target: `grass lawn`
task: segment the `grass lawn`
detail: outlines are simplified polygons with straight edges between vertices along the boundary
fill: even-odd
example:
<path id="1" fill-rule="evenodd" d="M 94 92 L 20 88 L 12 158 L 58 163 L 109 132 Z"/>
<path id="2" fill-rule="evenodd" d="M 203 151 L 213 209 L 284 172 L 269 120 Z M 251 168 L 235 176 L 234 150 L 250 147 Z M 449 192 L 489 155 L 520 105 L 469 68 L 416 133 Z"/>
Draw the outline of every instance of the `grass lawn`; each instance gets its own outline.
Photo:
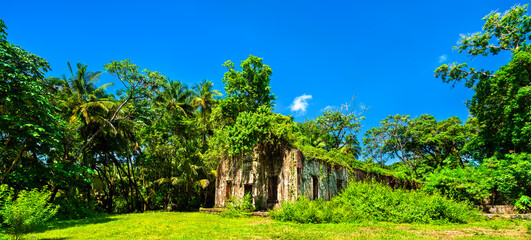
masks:
<path id="1" fill-rule="evenodd" d="M 531 234 L 527 234 L 526 221 L 496 220 L 491 220 L 468 224 L 431 225 L 423 224 L 398 224 L 381 222 L 377 223 L 337 224 L 309 224 L 287 223 L 259 217 L 230 219 L 211 214 L 195 212 L 150 212 L 146 213 L 117 215 L 102 215 L 98 217 L 77 220 L 53 222 L 33 233 L 27 234 L 24 239 L 470 239 L 531 239 Z M 0 239 L 8 239 L 7 235 L 0 234 Z"/>

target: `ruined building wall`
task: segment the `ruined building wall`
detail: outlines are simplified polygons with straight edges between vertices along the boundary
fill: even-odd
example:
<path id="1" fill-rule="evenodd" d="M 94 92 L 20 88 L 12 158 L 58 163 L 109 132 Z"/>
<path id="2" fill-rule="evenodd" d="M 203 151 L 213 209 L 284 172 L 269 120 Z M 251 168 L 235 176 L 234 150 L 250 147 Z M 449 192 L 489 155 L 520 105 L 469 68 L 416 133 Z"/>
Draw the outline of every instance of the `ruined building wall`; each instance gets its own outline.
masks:
<path id="1" fill-rule="evenodd" d="M 252 156 L 246 156 L 242 158 L 230 158 L 222 159 L 218 167 L 218 175 L 216 181 L 215 203 L 216 207 L 225 207 L 227 197 L 233 196 L 239 199 L 247 193 L 251 193 L 255 206 L 262 208 L 271 208 L 286 200 L 295 200 L 298 195 L 303 195 L 310 199 L 321 198 L 328 200 L 346 186 L 348 182 L 348 173 L 346 167 L 334 166 L 326 162 L 305 157 L 299 150 L 292 148 L 284 148 L 280 146 L 265 146 L 256 150 Z"/>
<path id="2" fill-rule="evenodd" d="M 326 201 L 330 200 L 333 196 L 337 195 L 340 191 L 345 188 L 348 183 L 348 175 L 347 168 L 342 166 L 330 164 L 318 159 L 306 158 L 308 159 L 303 159 L 302 167 L 300 168 L 298 177 L 301 184 L 299 188 L 299 193 L 305 196 L 306 198 L 311 199 L 321 198 Z"/>

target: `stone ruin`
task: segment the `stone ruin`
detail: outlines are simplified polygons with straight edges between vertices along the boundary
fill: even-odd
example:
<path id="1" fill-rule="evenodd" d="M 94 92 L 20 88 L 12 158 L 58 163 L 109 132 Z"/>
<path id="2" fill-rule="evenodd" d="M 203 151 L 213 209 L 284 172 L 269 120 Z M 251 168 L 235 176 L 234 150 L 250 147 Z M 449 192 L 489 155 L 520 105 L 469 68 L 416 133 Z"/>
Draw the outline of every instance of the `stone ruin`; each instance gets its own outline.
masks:
<path id="1" fill-rule="evenodd" d="M 225 207 L 227 201 L 230 197 L 241 198 L 246 194 L 250 194 L 255 207 L 262 209 L 278 207 L 283 200 L 295 200 L 301 195 L 311 200 L 321 198 L 326 201 L 339 193 L 348 183 L 348 171 L 346 166 L 342 166 L 321 160 L 305 157 L 299 149 L 289 148 L 278 145 L 274 146 L 269 144 L 256 149 L 253 154 L 242 157 L 228 157 L 221 160 L 218 167 L 215 191 L 215 207 Z"/>

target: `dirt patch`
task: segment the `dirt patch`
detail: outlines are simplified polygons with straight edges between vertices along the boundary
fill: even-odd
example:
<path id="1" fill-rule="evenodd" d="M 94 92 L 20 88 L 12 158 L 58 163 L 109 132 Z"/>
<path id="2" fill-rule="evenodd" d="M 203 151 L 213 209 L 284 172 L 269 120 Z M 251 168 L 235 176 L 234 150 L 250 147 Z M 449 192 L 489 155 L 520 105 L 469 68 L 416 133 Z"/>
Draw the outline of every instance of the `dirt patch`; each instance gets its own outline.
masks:
<path id="1" fill-rule="evenodd" d="M 247 225 L 253 225 L 251 226 L 257 225 L 268 224 L 271 222 L 268 220 L 263 220 L 259 221 L 255 221 L 244 224 Z"/>
<path id="2" fill-rule="evenodd" d="M 419 237 L 430 237 L 447 239 L 451 239 L 467 237 L 480 236 L 491 236 L 496 237 L 496 236 L 508 238 L 521 239 L 529 239 L 530 235 L 520 228 L 512 230 L 513 229 L 503 229 L 497 230 L 486 228 L 467 228 L 456 230 L 413 230 L 407 227 L 396 227 L 399 229 L 415 233 Z"/>

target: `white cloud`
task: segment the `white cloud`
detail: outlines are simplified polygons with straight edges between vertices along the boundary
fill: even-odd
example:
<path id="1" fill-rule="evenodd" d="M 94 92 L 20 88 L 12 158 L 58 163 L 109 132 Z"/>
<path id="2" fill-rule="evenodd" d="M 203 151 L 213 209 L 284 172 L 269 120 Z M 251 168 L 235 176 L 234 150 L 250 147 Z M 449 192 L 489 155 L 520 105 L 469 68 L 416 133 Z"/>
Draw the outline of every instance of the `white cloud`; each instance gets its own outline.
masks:
<path id="1" fill-rule="evenodd" d="M 438 63 L 442 63 L 446 61 L 448 57 L 448 56 L 444 54 L 444 55 L 439 56 L 439 60 Z"/>
<path id="2" fill-rule="evenodd" d="M 304 94 L 294 99 L 292 104 L 291 104 L 290 108 L 292 112 L 297 112 L 301 114 L 305 114 L 308 106 L 308 100 L 312 99 L 312 95 L 308 95 Z"/>
<path id="3" fill-rule="evenodd" d="M 325 111 L 332 110 L 335 108 L 333 106 L 327 105 L 326 107 L 321 110 L 321 111 Z"/>

